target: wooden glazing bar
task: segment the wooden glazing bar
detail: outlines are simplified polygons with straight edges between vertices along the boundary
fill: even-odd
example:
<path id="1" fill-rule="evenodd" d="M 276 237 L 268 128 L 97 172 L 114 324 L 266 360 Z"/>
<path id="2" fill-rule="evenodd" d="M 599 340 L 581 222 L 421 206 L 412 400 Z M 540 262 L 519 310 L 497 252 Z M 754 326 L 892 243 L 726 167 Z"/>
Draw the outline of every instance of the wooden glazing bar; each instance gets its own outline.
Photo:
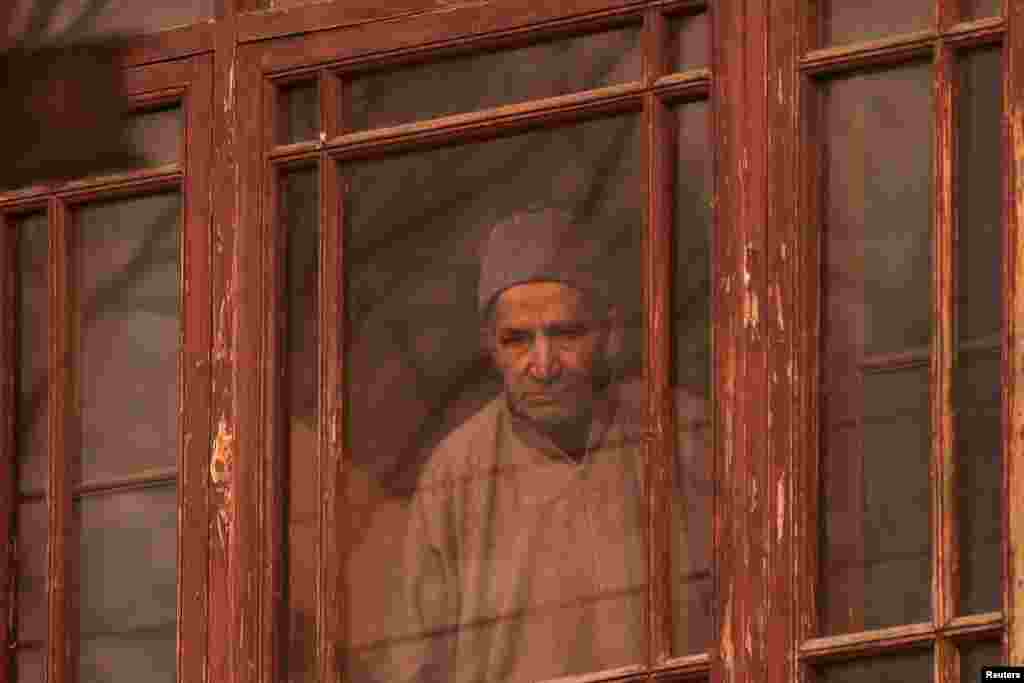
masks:
<path id="1" fill-rule="evenodd" d="M 212 51 L 214 44 L 215 25 L 210 22 L 199 22 L 191 25 L 128 38 L 119 52 L 120 60 L 126 65 L 135 66 L 180 59 L 188 56 Z"/>
<path id="2" fill-rule="evenodd" d="M 8 648 L 11 650 L 22 650 L 41 649 L 45 643 L 41 640 L 19 640 L 9 643 Z M 1 677 L 5 674 L 0 671 L 0 680 L 8 680 Z"/>
<path id="3" fill-rule="evenodd" d="M 345 373 L 347 334 L 345 306 L 344 200 L 343 175 L 338 163 L 324 155 L 320 169 L 321 196 L 320 279 L 320 412 L 317 484 L 320 495 L 318 510 L 318 586 L 317 590 L 320 680 L 324 682 L 341 679 L 347 673 L 340 670 L 337 649 L 347 647 L 350 639 L 345 626 L 352 622 L 346 598 L 347 580 L 345 573 L 352 540 L 345 536 L 347 463 L 344 447 Z"/>
<path id="4" fill-rule="evenodd" d="M 931 446 L 932 563 L 932 602 L 934 623 L 943 626 L 955 614 L 959 584 L 957 550 L 954 435 L 953 376 L 955 337 L 954 316 L 957 286 L 954 273 L 957 214 L 954 204 L 955 122 L 954 53 L 946 46 L 939 46 L 934 72 L 934 104 L 935 138 L 933 158 L 933 187 L 937 190 L 932 231 L 932 326 L 930 376 Z M 941 647 L 936 650 L 936 675 L 947 672 L 951 662 L 942 659 L 952 655 L 948 648 Z M 948 13 L 945 0 L 941 0 L 939 7 L 940 19 Z"/>
<path id="5" fill-rule="evenodd" d="M 213 57 L 208 54 L 196 58 L 196 77 L 185 94 L 185 122 L 183 158 L 186 170 L 184 182 L 185 216 L 181 240 L 182 265 L 179 292 L 182 315 L 182 346 L 178 357 L 179 395 L 178 512 L 177 627 L 177 669 L 180 681 L 204 680 L 207 662 L 207 631 L 209 627 L 208 586 L 209 545 L 208 466 L 209 445 L 212 435 L 210 394 L 212 326 L 212 245 L 211 238 L 212 210 L 209 190 L 213 177 Z"/>
<path id="6" fill-rule="evenodd" d="M 73 438 L 69 433 L 74 402 L 69 364 L 72 354 L 70 331 L 74 320 L 69 292 L 70 268 L 69 216 L 66 208 L 58 199 L 52 199 L 49 208 L 48 290 L 49 306 L 48 324 L 49 332 L 48 350 L 50 373 L 48 427 L 48 525 L 49 529 L 47 587 L 48 604 L 47 679 L 48 683 L 70 683 L 74 660 L 69 656 L 76 623 L 69 613 L 71 574 L 69 567 L 70 555 L 76 551 L 72 526 L 71 470 L 70 455 Z"/>
<path id="7" fill-rule="evenodd" d="M 1003 547 L 1005 560 L 1003 575 L 1004 601 L 1007 623 L 1004 654 L 1010 664 L 1024 665 L 1024 342 L 1024 208 L 1024 110 L 1020 107 L 1024 99 L 1024 2 L 1007 1 L 1007 37 L 1004 47 L 1005 80 L 1004 85 L 1004 132 L 1007 167 L 1006 201 L 1004 213 L 1006 224 L 1004 249 L 1003 286 L 1006 297 L 1004 312 L 1006 343 L 1003 368 L 1004 479 L 1003 498 L 1005 502 Z"/>
<path id="8" fill-rule="evenodd" d="M 953 24 L 943 34 L 943 39 L 947 42 L 958 47 L 965 47 L 994 42 L 998 40 L 1005 34 L 1006 22 L 1002 17 L 990 17 Z"/>
<path id="9" fill-rule="evenodd" d="M 282 213 L 282 185 L 285 175 L 285 169 L 266 164 L 263 175 L 263 195 L 268 199 L 263 213 L 260 283 L 259 290 L 265 325 L 258 339 L 261 358 L 262 402 L 265 418 L 261 450 L 265 454 L 260 517 L 261 535 L 267 551 L 263 558 L 260 605 L 266 618 L 261 619 L 259 631 L 262 681 L 269 683 L 287 678 L 287 649 L 289 603 L 291 596 L 288 590 L 291 559 L 288 555 L 288 473 L 290 413 L 284 389 L 285 372 L 289 372 L 287 314 L 292 301 L 287 296 L 288 281 L 286 274 L 289 244 L 288 226 Z M 264 136 L 269 136 L 268 144 L 281 137 L 281 90 L 268 80 L 260 78 L 259 87 L 264 118 L 268 123 Z"/>
<path id="10" fill-rule="evenodd" d="M 129 476 L 99 481 L 88 481 L 80 483 L 70 488 L 74 499 L 116 492 L 161 486 L 177 482 L 179 471 L 175 468 L 160 468 Z"/>
<path id="11" fill-rule="evenodd" d="M 932 53 L 938 34 L 934 31 L 928 30 L 868 41 L 814 50 L 806 54 L 801 60 L 800 69 L 806 73 L 816 75 L 832 74 L 872 66 L 897 64 L 927 56 Z"/>
<path id="12" fill-rule="evenodd" d="M 664 76 L 656 80 L 653 86 L 657 95 L 666 100 L 676 101 L 686 99 L 699 99 L 709 97 L 711 86 L 711 71 L 705 68 L 701 68 Z"/>
<path id="13" fill-rule="evenodd" d="M 2 425 L 0 461 L 0 486 L 4 487 L 0 499 L 0 645 L 4 648 L 0 658 L 0 683 L 14 683 L 11 676 L 14 653 L 10 646 L 14 643 L 16 635 L 13 616 L 16 612 L 17 588 L 17 509 L 18 505 L 17 420 L 17 315 L 18 288 L 17 229 L 5 214 L 0 214 L 0 261 L 3 265 L 4 276 L 0 278 L 0 315 L 4 322 L 0 340 L 0 372 L 3 379 L 0 401 L 0 425 Z"/>
<path id="14" fill-rule="evenodd" d="M 648 666 L 658 664 L 670 656 L 672 647 L 672 527 L 672 469 L 669 465 L 673 454 L 675 428 L 671 381 L 671 347 L 672 323 L 670 294 L 672 285 L 672 190 L 674 147 L 668 114 L 661 102 L 650 93 L 645 96 L 642 120 L 644 129 L 642 157 L 646 174 L 640 188 L 645 197 L 644 272 L 644 300 L 648 318 L 646 356 L 649 404 L 649 426 L 653 428 L 654 438 L 646 442 L 647 515 L 648 621 Z M 665 68 L 665 19 L 658 11 L 650 11 L 645 18 L 644 48 L 644 81 L 650 84 Z"/>
<path id="15" fill-rule="evenodd" d="M 1003 629 L 1005 622 L 1002 612 L 989 612 L 991 613 L 978 614 L 953 618 L 940 630 L 944 636 L 951 638 L 971 636 L 979 636 L 987 634 L 1000 633 Z"/>
<path id="16" fill-rule="evenodd" d="M 845 655 L 874 653 L 898 647 L 929 643 L 935 639 L 936 630 L 931 623 L 921 623 L 883 629 L 816 638 L 805 641 L 798 647 L 801 658 L 816 659 Z"/>
<path id="17" fill-rule="evenodd" d="M 166 183 L 182 178 L 182 166 L 176 162 L 151 168 L 51 184 L 41 184 L 6 192 L 0 192 L 0 208 L 50 196 L 57 196 L 64 199 L 72 200 L 101 192 L 105 194 L 111 190 L 133 191 L 137 189 L 147 189 L 154 183 Z"/>
<path id="18" fill-rule="evenodd" d="M 932 680 L 936 683 L 958 683 L 962 680 L 960 676 L 959 655 L 955 643 L 945 638 L 941 637 L 934 642 L 932 657 Z"/>
<path id="19" fill-rule="evenodd" d="M 46 496 L 46 490 L 32 490 L 23 492 L 17 494 L 16 498 L 19 503 L 36 502 L 44 500 Z"/>
<path id="20" fill-rule="evenodd" d="M 871 373 L 900 370 L 930 365 L 933 355 L 928 347 L 923 348 L 914 348 L 902 351 L 872 354 L 865 355 L 858 363 L 859 368 L 865 372 Z"/>

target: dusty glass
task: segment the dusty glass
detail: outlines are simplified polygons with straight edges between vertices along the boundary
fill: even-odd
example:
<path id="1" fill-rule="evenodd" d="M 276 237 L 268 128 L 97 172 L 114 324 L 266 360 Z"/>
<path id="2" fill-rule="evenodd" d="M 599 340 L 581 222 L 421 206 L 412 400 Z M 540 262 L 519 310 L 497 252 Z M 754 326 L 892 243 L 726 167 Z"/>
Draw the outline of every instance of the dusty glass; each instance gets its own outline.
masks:
<path id="1" fill-rule="evenodd" d="M 343 166 L 348 329 L 345 440 L 348 462 L 346 601 L 349 606 L 347 668 L 352 679 L 534 681 L 643 662 L 646 637 L 644 618 L 647 574 L 642 531 L 643 328 L 640 258 L 642 227 L 639 117 L 624 116 Z"/>
<path id="2" fill-rule="evenodd" d="M 823 176 L 825 201 L 821 242 L 822 262 L 821 456 L 819 502 L 819 632 L 824 635 L 924 621 L 930 617 L 929 376 L 931 321 L 931 158 L 932 82 L 930 69 L 922 64 L 826 82 L 822 94 L 824 139 Z"/>

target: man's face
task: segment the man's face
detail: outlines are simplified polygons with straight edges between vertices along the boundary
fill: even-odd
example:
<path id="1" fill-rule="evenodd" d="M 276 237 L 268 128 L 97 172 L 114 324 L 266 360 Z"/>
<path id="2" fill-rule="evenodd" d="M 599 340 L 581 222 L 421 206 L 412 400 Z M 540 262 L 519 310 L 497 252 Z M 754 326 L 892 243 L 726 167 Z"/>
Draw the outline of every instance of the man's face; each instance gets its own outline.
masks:
<path id="1" fill-rule="evenodd" d="M 544 428 L 554 429 L 569 426 L 588 414 L 599 389 L 598 382 L 607 367 L 610 331 L 610 321 L 596 317 L 579 290 L 557 282 L 533 282 L 512 287 L 502 292 L 495 304 L 490 343 L 495 364 L 502 376 L 507 396 L 513 410 Z"/>

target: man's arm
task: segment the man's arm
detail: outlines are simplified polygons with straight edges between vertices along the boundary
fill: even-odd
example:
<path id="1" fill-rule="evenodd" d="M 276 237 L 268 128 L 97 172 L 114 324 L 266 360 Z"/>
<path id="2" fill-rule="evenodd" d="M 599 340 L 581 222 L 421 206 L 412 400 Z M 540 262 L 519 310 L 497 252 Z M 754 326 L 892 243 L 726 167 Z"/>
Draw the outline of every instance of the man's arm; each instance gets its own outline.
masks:
<path id="1" fill-rule="evenodd" d="M 411 507 L 410 521 L 405 542 L 405 568 L 404 597 L 411 643 L 397 650 L 395 660 L 396 680 L 405 683 L 422 683 L 451 680 L 454 672 L 454 649 L 457 620 L 457 601 L 452 554 L 446 541 L 449 535 L 443 527 L 446 517 L 443 509 L 446 504 L 445 496 L 437 487 L 424 487 L 415 494 Z"/>

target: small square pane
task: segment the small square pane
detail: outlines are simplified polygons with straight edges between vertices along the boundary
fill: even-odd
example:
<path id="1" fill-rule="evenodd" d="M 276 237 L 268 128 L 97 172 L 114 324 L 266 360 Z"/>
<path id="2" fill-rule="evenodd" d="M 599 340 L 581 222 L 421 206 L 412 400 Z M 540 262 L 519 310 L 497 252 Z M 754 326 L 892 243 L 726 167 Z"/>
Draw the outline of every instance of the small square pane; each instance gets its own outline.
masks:
<path id="1" fill-rule="evenodd" d="M 711 26 L 710 15 L 707 11 L 694 14 L 671 15 L 668 19 L 670 70 L 679 72 L 693 69 L 711 67 Z"/>
<path id="2" fill-rule="evenodd" d="M 961 20 L 966 21 L 998 16 L 1002 13 L 1002 0 L 960 0 Z"/>
<path id="3" fill-rule="evenodd" d="M 18 364 L 17 391 L 18 395 L 17 418 L 18 487 L 21 492 L 43 492 L 47 481 L 48 387 L 48 229 L 46 215 L 39 213 L 25 217 L 17 222 L 17 324 Z"/>
<path id="4" fill-rule="evenodd" d="M 933 680 L 932 673 L 933 666 L 931 652 L 925 651 L 918 653 L 894 654 L 861 659 L 857 659 L 823 665 L 816 668 L 815 683 L 864 683 L 868 681 L 875 683 L 928 683 Z"/>
<path id="5" fill-rule="evenodd" d="M 967 642 L 960 646 L 960 683 L 982 683 L 982 667 L 1004 665 L 1001 642 L 996 641 Z"/>
<path id="6" fill-rule="evenodd" d="M 16 683 L 42 683 L 45 679 L 46 649 L 39 647 L 19 648 L 15 654 Z"/>

